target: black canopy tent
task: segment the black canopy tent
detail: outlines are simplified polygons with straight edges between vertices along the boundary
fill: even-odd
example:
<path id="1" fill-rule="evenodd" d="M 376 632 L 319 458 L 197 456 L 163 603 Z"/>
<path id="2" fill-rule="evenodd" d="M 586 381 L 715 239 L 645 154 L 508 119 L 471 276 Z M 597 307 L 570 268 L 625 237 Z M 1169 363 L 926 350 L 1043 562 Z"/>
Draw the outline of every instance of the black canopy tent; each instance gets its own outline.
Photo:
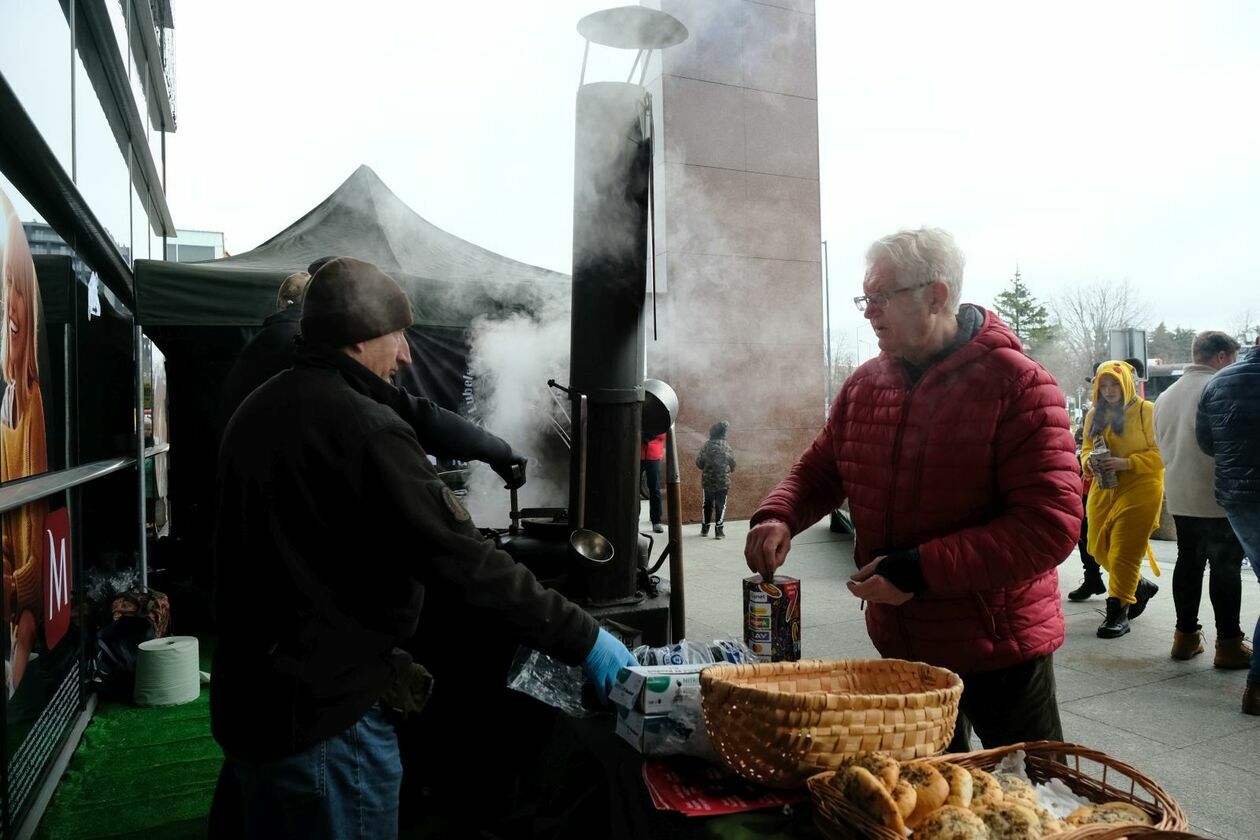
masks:
<path id="1" fill-rule="evenodd" d="M 284 277 L 327 255 L 348 255 L 374 262 L 396 279 L 409 293 L 416 319 L 410 334 L 415 365 L 400 373 L 401 383 L 455 411 L 464 387 L 467 327 L 478 315 L 501 316 L 514 312 L 538 312 L 548 299 L 567 296 L 569 276 L 519 262 L 474 245 L 432 225 L 400 200 L 368 166 L 360 166 L 331 196 L 281 232 L 249 252 L 217 260 L 195 263 L 136 260 L 137 319 L 151 337 L 164 336 L 159 343 L 168 356 L 183 349 L 171 346 L 172 338 L 192 327 L 243 328 L 253 331 L 274 309 L 275 293 Z M 238 331 L 233 335 L 241 345 L 247 337 Z"/>
<path id="2" fill-rule="evenodd" d="M 368 166 L 360 166 L 334 193 L 291 225 L 249 252 L 217 260 L 194 263 L 135 260 L 136 320 L 165 354 L 170 398 L 172 463 L 170 484 L 173 525 L 186 552 L 156 560 L 169 566 L 191 563 L 194 576 L 204 573 L 203 556 L 213 522 L 209 521 L 218 431 L 214 425 L 223 383 L 239 351 L 274 309 L 276 292 L 283 278 L 323 256 L 348 254 L 375 263 L 401 283 L 411 300 L 416 319 L 408 334 L 414 364 L 398 373 L 399 384 L 453 411 L 462 410 L 467 383 L 468 328 L 476 317 L 540 312 L 548 300 L 568 299 L 569 275 L 521 263 L 484 249 L 435 227 L 400 200 Z"/>

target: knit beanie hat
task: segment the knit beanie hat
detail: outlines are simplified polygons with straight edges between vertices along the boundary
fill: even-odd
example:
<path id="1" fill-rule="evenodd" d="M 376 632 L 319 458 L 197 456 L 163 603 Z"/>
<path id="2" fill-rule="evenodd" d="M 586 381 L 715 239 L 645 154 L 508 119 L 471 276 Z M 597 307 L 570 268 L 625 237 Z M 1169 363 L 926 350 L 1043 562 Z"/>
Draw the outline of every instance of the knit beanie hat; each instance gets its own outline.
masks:
<path id="1" fill-rule="evenodd" d="M 331 347 L 341 347 L 392 333 L 411 325 L 413 318 L 409 300 L 397 282 L 373 264 L 350 257 L 338 257 L 322 265 L 312 278 L 307 288 L 300 324 L 301 333 L 306 343 Z"/>

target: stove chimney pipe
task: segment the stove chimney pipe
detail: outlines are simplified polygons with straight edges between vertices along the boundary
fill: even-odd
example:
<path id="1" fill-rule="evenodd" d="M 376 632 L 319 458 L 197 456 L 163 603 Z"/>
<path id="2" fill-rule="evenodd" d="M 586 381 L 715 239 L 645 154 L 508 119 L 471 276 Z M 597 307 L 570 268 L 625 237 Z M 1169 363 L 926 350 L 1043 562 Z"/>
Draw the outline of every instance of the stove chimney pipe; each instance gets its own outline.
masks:
<path id="1" fill-rule="evenodd" d="M 631 84 L 602 82 L 582 85 L 577 94 L 572 288 L 571 381 L 574 418 L 579 416 L 581 394 L 587 398 L 584 446 L 574 445 L 570 476 L 570 512 L 585 510 L 583 526 L 605 536 L 614 545 L 614 558 L 602 568 L 577 571 L 584 576 L 587 601 L 599 605 L 629 602 L 635 599 L 637 584 L 640 432 L 645 350 L 644 308 L 646 284 L 648 189 L 651 160 L 651 100 L 646 88 Z M 578 481 L 582 466 L 576 453 L 585 450 L 585 482 Z M 584 484 L 585 499 L 577 498 Z"/>

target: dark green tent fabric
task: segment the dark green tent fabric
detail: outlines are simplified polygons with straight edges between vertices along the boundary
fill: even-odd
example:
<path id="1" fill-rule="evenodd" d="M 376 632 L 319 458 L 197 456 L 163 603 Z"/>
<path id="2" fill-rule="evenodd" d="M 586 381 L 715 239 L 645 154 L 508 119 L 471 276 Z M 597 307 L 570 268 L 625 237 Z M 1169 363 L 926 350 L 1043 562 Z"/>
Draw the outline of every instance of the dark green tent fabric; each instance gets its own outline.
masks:
<path id="1" fill-rule="evenodd" d="M 137 260 L 135 266 L 139 321 L 145 326 L 256 326 L 274 310 L 275 293 L 284 277 L 323 256 L 347 255 L 374 262 L 396 279 L 410 294 L 418 326 L 466 327 L 477 315 L 503 316 L 512 312 L 537 312 L 547 300 L 567 296 L 569 276 L 497 255 L 433 226 L 400 200 L 368 166 L 360 166 L 331 196 L 293 224 L 250 252 L 217 260 L 195 263 Z"/>

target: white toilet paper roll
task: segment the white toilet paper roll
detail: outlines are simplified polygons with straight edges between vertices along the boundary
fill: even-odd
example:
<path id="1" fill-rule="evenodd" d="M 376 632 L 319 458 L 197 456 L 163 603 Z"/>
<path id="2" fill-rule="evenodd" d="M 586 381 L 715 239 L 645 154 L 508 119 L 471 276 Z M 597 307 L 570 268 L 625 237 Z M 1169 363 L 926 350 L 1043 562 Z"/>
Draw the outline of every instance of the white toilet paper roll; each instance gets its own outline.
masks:
<path id="1" fill-rule="evenodd" d="M 147 706 L 173 705 L 190 702 L 198 698 L 200 691 L 199 650 L 197 638 L 189 636 L 174 636 L 142 642 L 139 646 L 136 665 L 136 675 L 133 699 L 138 705 Z"/>

